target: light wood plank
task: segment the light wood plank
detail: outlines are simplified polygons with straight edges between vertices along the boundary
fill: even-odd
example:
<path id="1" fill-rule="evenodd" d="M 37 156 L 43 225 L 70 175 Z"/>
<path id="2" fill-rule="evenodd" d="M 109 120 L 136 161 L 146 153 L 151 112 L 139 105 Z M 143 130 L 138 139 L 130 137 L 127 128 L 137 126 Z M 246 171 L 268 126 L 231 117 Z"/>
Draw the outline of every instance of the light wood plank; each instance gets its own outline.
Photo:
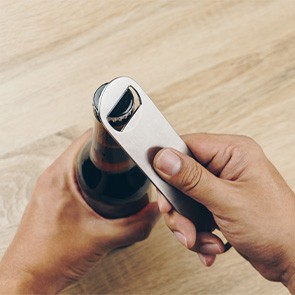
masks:
<path id="1" fill-rule="evenodd" d="M 0 189 L 0 257 L 4 253 L 17 228 L 37 177 L 82 131 L 92 125 L 91 99 L 96 88 L 102 83 L 120 75 L 128 75 L 135 79 L 152 98 L 179 133 L 200 132 L 235 133 L 252 136 L 261 144 L 267 155 L 275 164 L 293 189 L 295 189 L 295 165 L 293 161 L 295 149 L 295 2 L 291 0 L 269 0 L 249 1 L 245 0 L 199 1 L 80 1 L 29 1 L 0 1 L 0 8 Z M 112 253 L 102 261 L 81 281 L 62 293 L 71 294 L 289 294 L 281 285 L 265 281 L 254 269 L 233 250 L 221 257 L 212 269 L 203 268 L 194 254 L 183 250 L 161 220 L 148 240 L 123 250 Z"/>

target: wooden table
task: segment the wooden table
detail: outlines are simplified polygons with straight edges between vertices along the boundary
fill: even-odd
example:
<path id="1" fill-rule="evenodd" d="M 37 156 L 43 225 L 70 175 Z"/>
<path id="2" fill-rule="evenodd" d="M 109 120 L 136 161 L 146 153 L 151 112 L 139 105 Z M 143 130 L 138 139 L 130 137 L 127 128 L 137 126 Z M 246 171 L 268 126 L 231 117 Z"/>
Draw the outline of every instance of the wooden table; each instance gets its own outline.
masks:
<path id="1" fill-rule="evenodd" d="M 295 188 L 295 135 L 295 2 L 291 0 L 277 0 L 239 1 L 235 0 L 197 1 L 44 1 L 29 0 L 25 1 L 0 1 L 0 170 L 0 256 L 4 253 L 15 232 L 38 175 L 85 129 L 92 126 L 93 119 L 91 107 L 92 94 L 99 85 L 119 75 L 128 75 L 135 79 L 152 98 L 179 133 L 198 132 L 234 133 L 249 135 L 261 144 L 267 155 L 274 163 L 293 189 Z M 274 294 L 289 294 L 281 284 L 267 282 L 244 260 L 233 250 L 219 257 L 215 265 L 209 269 L 203 268 L 195 254 L 183 249 L 161 220 L 148 240 L 109 255 L 78 283 L 64 291 L 64 294 Z"/>

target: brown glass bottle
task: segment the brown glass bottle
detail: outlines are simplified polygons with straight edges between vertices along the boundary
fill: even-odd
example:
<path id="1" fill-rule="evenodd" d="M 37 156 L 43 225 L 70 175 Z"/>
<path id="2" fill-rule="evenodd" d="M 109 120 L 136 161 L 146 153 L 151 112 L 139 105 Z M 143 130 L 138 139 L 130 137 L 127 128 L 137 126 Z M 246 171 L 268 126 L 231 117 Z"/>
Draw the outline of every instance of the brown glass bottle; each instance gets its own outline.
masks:
<path id="1" fill-rule="evenodd" d="M 117 218 L 129 216 L 141 210 L 149 201 L 148 194 L 148 190 L 150 183 L 146 176 L 127 154 L 114 140 L 104 128 L 95 114 L 95 120 L 92 140 L 85 145 L 78 158 L 77 165 L 77 180 L 82 194 L 87 203 L 98 213 L 107 218 Z M 134 110 L 134 98 L 130 90 L 127 90 L 120 102 L 111 113 L 109 120 L 112 126 L 119 129 L 126 123 Z M 93 100 L 94 109 L 99 108 L 99 98 L 104 88 L 108 84 L 104 84 L 96 90 Z"/>

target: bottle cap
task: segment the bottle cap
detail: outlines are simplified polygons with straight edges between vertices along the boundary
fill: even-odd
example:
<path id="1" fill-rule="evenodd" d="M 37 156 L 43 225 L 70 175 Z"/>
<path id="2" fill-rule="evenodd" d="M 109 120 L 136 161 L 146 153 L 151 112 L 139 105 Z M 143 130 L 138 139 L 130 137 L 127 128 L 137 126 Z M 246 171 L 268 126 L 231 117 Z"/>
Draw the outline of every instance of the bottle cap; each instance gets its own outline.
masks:
<path id="1" fill-rule="evenodd" d="M 128 119 L 132 114 L 134 110 L 134 98 L 132 93 L 130 89 L 127 89 L 126 91 L 117 104 L 111 112 L 108 117 L 109 122 L 111 122 L 114 127 L 117 126 L 124 124 L 126 119 Z M 101 85 L 96 91 L 93 98 L 93 103 L 94 113 L 96 117 L 99 121 L 101 121 L 98 114 L 99 112 L 99 107 L 100 103 L 99 101 L 102 93 L 104 89 L 107 85 L 109 83 L 104 83 L 106 84 Z"/>

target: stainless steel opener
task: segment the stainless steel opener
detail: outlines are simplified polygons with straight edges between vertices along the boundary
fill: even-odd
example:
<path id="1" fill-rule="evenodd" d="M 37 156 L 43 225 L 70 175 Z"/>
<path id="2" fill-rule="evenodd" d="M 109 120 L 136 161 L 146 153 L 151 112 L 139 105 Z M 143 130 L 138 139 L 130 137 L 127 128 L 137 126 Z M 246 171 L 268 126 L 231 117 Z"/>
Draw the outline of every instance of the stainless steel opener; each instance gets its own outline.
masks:
<path id="1" fill-rule="evenodd" d="M 154 156 L 161 148 L 170 147 L 188 155 L 192 156 L 191 152 L 183 141 L 178 135 L 147 95 L 135 81 L 127 77 L 120 77 L 111 81 L 104 89 L 99 100 L 100 104 L 97 110 L 97 114 L 105 128 L 118 143 L 129 155 L 142 170 L 156 187 L 167 199 L 178 212 L 189 219 L 195 224 L 197 231 L 202 232 L 211 230 L 213 218 L 211 212 L 204 206 L 184 194 L 161 179 L 153 168 L 152 163 Z M 136 93 L 139 99 L 139 106 L 126 125 L 122 130 L 118 131 L 111 126 L 108 120 L 109 115 L 128 89 Z"/>

